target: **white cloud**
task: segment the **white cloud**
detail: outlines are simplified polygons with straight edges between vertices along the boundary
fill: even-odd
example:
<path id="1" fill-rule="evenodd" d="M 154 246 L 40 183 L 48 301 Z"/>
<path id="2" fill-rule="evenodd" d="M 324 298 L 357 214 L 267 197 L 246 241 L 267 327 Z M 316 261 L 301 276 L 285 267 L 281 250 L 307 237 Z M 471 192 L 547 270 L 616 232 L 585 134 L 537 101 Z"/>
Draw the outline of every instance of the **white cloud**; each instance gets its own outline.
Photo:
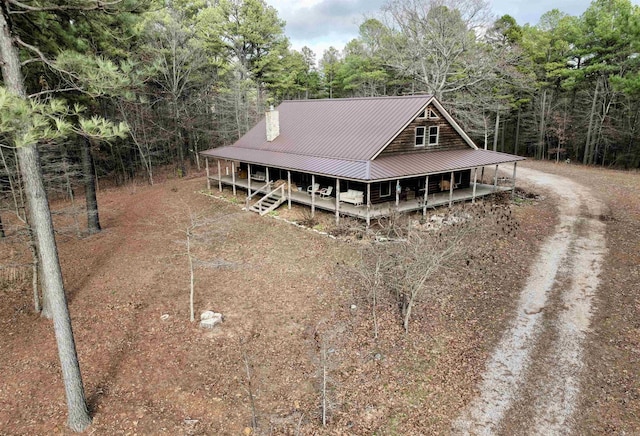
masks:
<path id="1" fill-rule="evenodd" d="M 357 37 L 359 25 L 369 16 L 376 14 L 380 9 L 385 0 L 267 0 L 268 3 L 277 9 L 280 17 L 286 21 L 286 35 L 290 38 L 293 48 L 299 50 L 305 45 L 311 48 L 319 60 L 325 50 L 332 46 L 340 50 L 352 39 Z"/>
<path id="2" fill-rule="evenodd" d="M 299 50 L 306 45 L 314 51 L 318 60 L 326 49 L 332 45 L 341 51 L 347 42 L 358 36 L 359 25 L 369 16 L 375 16 L 379 11 L 386 0 L 267 0 L 267 2 L 278 10 L 279 16 L 287 22 L 285 33 L 290 38 L 293 48 Z M 527 23 L 534 25 L 538 22 L 541 15 L 555 8 L 571 15 L 577 16 L 582 14 L 590 4 L 590 0 L 494 0 L 490 2 L 492 10 L 497 17 L 507 14 L 512 15 L 521 26 Z M 640 0 L 631 0 L 635 4 L 640 4 Z"/>

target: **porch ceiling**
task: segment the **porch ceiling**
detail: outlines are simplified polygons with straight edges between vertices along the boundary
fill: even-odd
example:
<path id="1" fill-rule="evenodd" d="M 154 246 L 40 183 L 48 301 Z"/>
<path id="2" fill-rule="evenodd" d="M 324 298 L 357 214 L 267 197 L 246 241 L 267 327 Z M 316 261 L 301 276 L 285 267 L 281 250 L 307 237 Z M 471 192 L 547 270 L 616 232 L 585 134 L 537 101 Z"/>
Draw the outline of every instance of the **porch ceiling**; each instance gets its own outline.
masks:
<path id="1" fill-rule="evenodd" d="M 363 161 L 327 158 L 263 150 L 248 149 L 234 146 L 213 149 L 202 152 L 202 156 L 232 160 L 307 173 L 352 180 L 369 181 L 396 179 L 433 174 L 518 161 L 526 159 L 518 156 L 485 150 L 464 149 L 423 152 L 380 157 L 371 161 Z"/>

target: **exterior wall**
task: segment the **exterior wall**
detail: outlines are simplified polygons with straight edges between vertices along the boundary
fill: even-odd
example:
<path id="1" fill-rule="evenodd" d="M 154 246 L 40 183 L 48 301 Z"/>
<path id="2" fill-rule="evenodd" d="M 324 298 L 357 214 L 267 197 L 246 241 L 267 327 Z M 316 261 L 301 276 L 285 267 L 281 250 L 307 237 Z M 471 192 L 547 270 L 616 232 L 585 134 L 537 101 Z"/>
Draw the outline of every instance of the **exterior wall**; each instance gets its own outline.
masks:
<path id="1" fill-rule="evenodd" d="M 427 152 L 433 150 L 467 149 L 469 146 L 453 127 L 448 122 L 436 108 L 431 105 L 426 110 L 431 109 L 438 117 L 438 119 L 420 118 L 413 120 L 406 129 L 401 132 L 383 151 L 380 156 L 387 155 L 418 152 Z M 420 147 L 415 147 L 415 129 L 420 126 L 426 127 L 426 133 L 425 144 L 428 144 L 428 131 L 430 126 L 439 126 L 439 133 L 438 144 L 434 146 L 427 145 Z"/>
<path id="2" fill-rule="evenodd" d="M 425 177 L 417 177 L 419 178 L 401 179 L 400 183 L 402 191 L 401 196 L 401 201 L 408 199 L 420 197 L 424 195 L 424 189 Z M 392 179 L 391 184 L 390 196 L 381 197 L 380 192 L 380 183 L 371 183 L 371 204 L 377 204 L 387 202 L 395 202 L 396 194 L 395 190 L 396 186 L 396 181 Z M 440 182 L 443 180 L 450 181 L 451 174 L 448 172 L 446 173 L 429 175 L 429 187 L 428 194 L 443 192 L 440 188 Z M 454 180 L 458 185 L 458 189 L 471 187 L 471 170 L 454 171 Z M 390 182 L 381 182 L 385 184 Z"/>

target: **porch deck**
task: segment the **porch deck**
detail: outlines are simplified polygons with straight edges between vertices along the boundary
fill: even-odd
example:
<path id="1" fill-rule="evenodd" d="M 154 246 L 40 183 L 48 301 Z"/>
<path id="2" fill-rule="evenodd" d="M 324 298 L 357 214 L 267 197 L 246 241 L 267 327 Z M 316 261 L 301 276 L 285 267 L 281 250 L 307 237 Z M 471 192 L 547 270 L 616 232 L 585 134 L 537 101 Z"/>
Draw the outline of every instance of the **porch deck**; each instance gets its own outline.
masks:
<path id="1" fill-rule="evenodd" d="M 348 203 L 340 202 L 338 208 L 339 214 L 365 219 L 367 218 L 367 203 L 357 206 Z M 369 211 L 369 218 L 375 218 L 390 215 L 396 208 L 395 200 L 384 203 L 371 205 Z M 475 197 L 477 198 L 499 192 L 512 190 L 512 186 L 497 186 L 477 183 Z M 421 198 L 409 200 L 401 200 L 396 209 L 401 212 L 424 211 L 424 205 Z M 439 206 L 448 205 L 450 200 L 448 191 L 428 195 L 427 208 L 435 208 Z M 315 199 L 315 208 L 332 212 L 336 212 L 336 200 L 335 196 L 324 199 L 316 194 Z M 473 185 L 468 188 L 454 189 L 451 201 L 456 202 L 469 201 L 473 199 Z M 300 204 L 312 206 L 312 196 L 305 191 L 296 191 L 291 191 L 291 201 Z M 251 193 L 258 191 L 265 194 L 269 191 L 265 189 L 257 189 L 263 187 L 265 183 L 252 180 Z M 236 178 L 235 185 L 237 189 L 248 190 L 248 180 Z M 217 189 L 219 183 L 218 174 L 211 174 L 209 178 L 212 189 Z M 223 175 L 220 180 L 224 186 L 233 186 L 232 176 Z"/>

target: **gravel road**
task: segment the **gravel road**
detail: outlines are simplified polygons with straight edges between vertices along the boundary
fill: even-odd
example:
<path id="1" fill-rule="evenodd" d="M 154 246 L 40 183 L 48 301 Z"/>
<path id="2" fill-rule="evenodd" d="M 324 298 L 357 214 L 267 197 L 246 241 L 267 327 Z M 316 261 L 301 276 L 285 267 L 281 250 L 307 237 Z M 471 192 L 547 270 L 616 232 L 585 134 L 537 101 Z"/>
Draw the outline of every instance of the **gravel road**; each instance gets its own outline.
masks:
<path id="1" fill-rule="evenodd" d="M 557 198 L 559 221 L 553 234 L 543 243 L 540 251 L 532 264 L 526 284 L 519 294 L 519 302 L 511 325 L 504 334 L 487 363 L 477 395 L 452 425 L 452 434 L 490 435 L 508 433 L 517 429 L 518 434 L 544 435 L 560 435 L 571 434 L 572 416 L 577 405 L 580 374 L 583 369 L 583 344 L 588 338 L 593 299 L 598 287 L 600 270 L 606 250 L 605 237 L 605 225 L 601 219 L 605 206 L 593 196 L 588 188 L 563 177 L 534 170 L 518 168 L 518 182 L 546 190 Z M 516 423 L 510 416 L 521 417 L 525 422 Z"/>

